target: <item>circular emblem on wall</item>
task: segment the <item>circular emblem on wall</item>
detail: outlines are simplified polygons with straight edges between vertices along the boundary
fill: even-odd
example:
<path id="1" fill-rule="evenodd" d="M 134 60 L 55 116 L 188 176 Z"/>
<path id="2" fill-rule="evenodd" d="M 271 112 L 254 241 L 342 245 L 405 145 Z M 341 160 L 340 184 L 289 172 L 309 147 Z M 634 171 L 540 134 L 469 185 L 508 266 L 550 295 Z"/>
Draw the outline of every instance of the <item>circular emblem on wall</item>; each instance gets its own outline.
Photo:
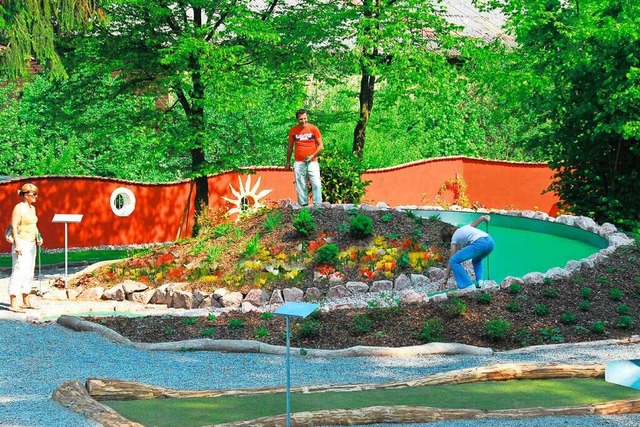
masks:
<path id="1" fill-rule="evenodd" d="M 110 202 L 111 208 L 113 212 L 116 216 L 123 217 L 129 216 L 135 209 L 136 200 L 135 196 L 131 190 L 123 187 L 119 187 L 113 191 L 110 198 Z"/>

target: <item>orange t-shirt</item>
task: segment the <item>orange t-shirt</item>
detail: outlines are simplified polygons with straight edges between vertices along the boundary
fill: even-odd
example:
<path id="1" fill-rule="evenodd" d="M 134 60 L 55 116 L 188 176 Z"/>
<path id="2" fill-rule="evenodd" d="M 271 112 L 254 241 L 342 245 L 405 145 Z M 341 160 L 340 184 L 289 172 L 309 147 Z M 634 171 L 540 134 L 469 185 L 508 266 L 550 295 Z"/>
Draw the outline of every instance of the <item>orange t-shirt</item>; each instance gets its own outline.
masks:
<path id="1" fill-rule="evenodd" d="M 313 154 L 316 150 L 319 141 L 322 137 L 319 129 L 315 126 L 307 123 L 303 126 L 297 125 L 291 128 L 289 132 L 289 142 L 294 142 L 294 161 L 305 161 L 305 157 Z"/>

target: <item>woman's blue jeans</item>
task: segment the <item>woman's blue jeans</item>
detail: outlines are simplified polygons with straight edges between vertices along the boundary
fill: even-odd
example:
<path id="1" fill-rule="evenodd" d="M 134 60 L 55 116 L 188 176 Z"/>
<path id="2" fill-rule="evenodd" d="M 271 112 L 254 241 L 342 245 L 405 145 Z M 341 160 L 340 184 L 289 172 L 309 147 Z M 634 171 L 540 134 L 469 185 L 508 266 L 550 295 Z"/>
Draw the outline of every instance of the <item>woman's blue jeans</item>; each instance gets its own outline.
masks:
<path id="1" fill-rule="evenodd" d="M 449 261 L 451 269 L 459 289 L 465 288 L 472 285 L 472 281 L 462 265 L 463 261 L 471 260 L 476 280 L 477 281 L 484 279 L 482 261 L 494 250 L 494 240 L 490 236 L 474 240 L 474 242 L 458 251 L 451 257 Z"/>

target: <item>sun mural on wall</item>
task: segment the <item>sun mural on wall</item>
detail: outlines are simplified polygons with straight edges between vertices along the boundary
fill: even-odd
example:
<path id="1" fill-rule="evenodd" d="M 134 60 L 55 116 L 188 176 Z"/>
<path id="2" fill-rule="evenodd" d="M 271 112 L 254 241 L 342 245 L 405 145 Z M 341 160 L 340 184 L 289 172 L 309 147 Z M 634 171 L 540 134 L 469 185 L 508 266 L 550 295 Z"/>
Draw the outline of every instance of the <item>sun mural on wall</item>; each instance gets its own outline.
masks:
<path id="1" fill-rule="evenodd" d="M 227 212 L 229 215 L 242 213 L 250 209 L 263 207 L 266 206 L 259 201 L 274 190 L 270 189 L 266 189 L 259 191 L 261 181 L 261 177 L 258 177 L 257 181 L 253 187 L 251 187 L 251 176 L 248 175 L 244 184 L 241 177 L 238 177 L 239 183 L 239 190 L 236 190 L 230 183 L 229 186 L 235 198 L 228 198 L 223 196 L 222 198 L 235 206 Z"/>

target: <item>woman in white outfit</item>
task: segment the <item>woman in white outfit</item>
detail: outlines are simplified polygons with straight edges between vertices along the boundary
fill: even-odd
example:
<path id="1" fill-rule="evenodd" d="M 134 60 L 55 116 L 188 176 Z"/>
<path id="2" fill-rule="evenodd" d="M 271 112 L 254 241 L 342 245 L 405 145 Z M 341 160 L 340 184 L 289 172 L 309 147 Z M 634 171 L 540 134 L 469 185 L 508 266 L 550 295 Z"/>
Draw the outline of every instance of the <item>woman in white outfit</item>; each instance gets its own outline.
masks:
<path id="1" fill-rule="evenodd" d="M 11 220 L 13 242 L 12 251 L 12 273 L 9 284 L 10 310 L 23 313 L 25 308 L 32 308 L 28 297 L 31 291 L 31 285 L 34 275 L 37 247 L 43 243 L 37 226 L 38 220 L 34 204 L 38 196 L 38 189 L 34 184 L 28 183 L 22 186 L 18 192 L 22 200 L 13 209 Z"/>

